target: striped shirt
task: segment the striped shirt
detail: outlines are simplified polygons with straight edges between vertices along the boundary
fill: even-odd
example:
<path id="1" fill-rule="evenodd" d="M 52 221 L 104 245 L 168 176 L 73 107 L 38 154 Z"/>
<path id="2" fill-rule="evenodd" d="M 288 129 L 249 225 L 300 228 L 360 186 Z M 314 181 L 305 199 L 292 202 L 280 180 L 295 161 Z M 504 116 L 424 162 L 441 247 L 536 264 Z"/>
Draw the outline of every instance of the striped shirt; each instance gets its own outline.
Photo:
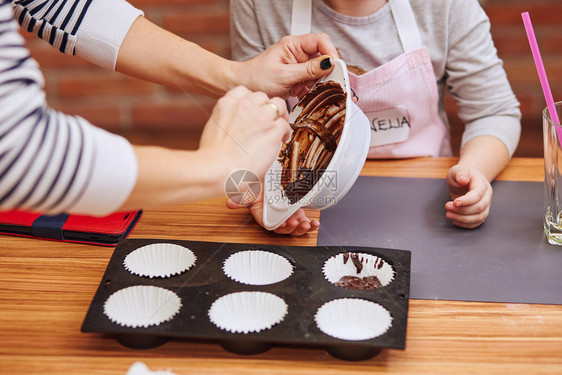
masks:
<path id="1" fill-rule="evenodd" d="M 66 115 L 50 109 L 45 103 L 44 80 L 37 63 L 31 58 L 18 31 L 17 19 L 25 29 L 33 32 L 64 53 L 80 55 L 108 68 L 114 67 L 120 45 L 132 23 L 141 12 L 121 0 L 71 0 L 67 1 L 49 0 L 18 0 L 12 4 L 6 0 L 0 0 L 0 209 L 4 210 L 16 208 L 53 213 L 60 212 L 71 212 L 100 215 L 107 214 L 119 208 L 129 195 L 136 181 L 137 165 L 133 148 L 125 139 L 95 127 L 80 117 Z M 100 14 L 112 13 L 113 17 L 104 17 L 100 22 Z M 116 18 L 120 19 L 115 26 L 111 24 Z M 119 12 L 111 13 L 115 7 Z"/>
<path id="2" fill-rule="evenodd" d="M 22 0 L 13 1 L 15 6 L 14 11 L 14 15 L 22 27 L 29 32 L 34 32 L 38 37 L 47 41 L 62 52 L 69 54 L 75 54 L 76 36 L 76 32 L 83 19 L 86 12 L 91 4 L 91 0 L 83 1 L 66 1 L 68 2 L 49 0 L 38 1 Z"/>

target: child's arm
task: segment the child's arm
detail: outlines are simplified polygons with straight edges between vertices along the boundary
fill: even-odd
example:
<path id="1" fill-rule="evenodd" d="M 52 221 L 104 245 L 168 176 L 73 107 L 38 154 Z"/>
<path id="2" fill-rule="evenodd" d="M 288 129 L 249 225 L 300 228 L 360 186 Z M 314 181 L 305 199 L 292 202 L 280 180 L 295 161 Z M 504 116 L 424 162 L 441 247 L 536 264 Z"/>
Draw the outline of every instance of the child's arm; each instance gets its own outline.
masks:
<path id="1" fill-rule="evenodd" d="M 492 197 L 492 188 L 490 183 L 503 169 L 510 162 L 509 153 L 503 142 L 493 136 L 478 136 L 467 142 L 461 149 L 459 162 L 448 171 L 446 180 L 452 200 L 446 203 L 445 207 L 447 211 L 446 216 L 457 226 L 470 229 L 478 226 L 485 221 L 489 213 Z"/>
<path id="2" fill-rule="evenodd" d="M 456 225 L 466 228 L 474 228 L 482 224 L 489 214 L 492 196 L 492 189 L 490 183 L 506 165 L 516 149 L 521 130 L 519 104 L 512 90 L 493 42 L 488 18 L 476 0 L 470 0 L 461 2 L 451 1 L 446 67 L 447 87 L 457 103 L 459 118 L 466 124 L 461 146 L 459 163 L 450 170 L 447 176 L 447 183 L 453 201 L 446 203 L 447 216 Z"/>

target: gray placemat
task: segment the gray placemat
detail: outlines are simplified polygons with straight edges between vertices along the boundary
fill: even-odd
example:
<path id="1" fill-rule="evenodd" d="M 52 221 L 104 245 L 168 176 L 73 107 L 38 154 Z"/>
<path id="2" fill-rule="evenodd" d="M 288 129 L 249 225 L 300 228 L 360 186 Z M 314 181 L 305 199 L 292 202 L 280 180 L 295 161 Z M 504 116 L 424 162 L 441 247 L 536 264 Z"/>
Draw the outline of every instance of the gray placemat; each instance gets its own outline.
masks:
<path id="1" fill-rule="evenodd" d="M 550 245 L 545 240 L 542 223 L 543 201 L 543 183 L 533 182 L 497 181 L 493 183 L 494 192 L 492 208 L 487 221 L 477 229 L 467 230 L 453 226 L 445 217 L 444 204 L 449 198 L 444 179 L 436 179 L 377 177 L 360 177 L 345 197 L 335 206 L 322 212 L 318 241 L 318 245 L 346 245 L 379 247 L 410 250 L 412 254 L 411 297 L 418 299 L 527 303 L 562 304 L 562 247 Z"/>

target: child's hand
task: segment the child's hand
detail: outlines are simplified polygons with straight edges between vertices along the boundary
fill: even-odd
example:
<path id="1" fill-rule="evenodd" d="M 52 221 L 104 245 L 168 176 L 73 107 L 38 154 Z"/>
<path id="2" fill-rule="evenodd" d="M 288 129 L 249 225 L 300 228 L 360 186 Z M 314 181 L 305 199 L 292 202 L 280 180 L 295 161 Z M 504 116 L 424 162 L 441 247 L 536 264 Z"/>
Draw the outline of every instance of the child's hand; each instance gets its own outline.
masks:
<path id="1" fill-rule="evenodd" d="M 277 229 L 273 231 L 278 234 L 288 234 L 294 236 L 300 236 L 317 229 L 320 225 L 319 220 L 310 220 L 302 209 L 299 209 Z M 250 206 L 248 207 L 256 222 L 263 227 L 263 192 L 261 197 Z M 228 200 L 226 204 L 228 208 L 234 209 L 243 207 L 238 205 L 230 200 Z"/>
<path id="2" fill-rule="evenodd" d="M 446 203 L 445 207 L 447 211 L 446 217 L 452 221 L 454 225 L 464 228 L 471 229 L 476 228 L 485 221 L 488 216 L 490 208 L 493 193 L 491 185 L 487 178 L 478 169 L 458 165 L 454 165 L 448 172 L 446 179 L 450 195 L 453 200 Z"/>
<path id="3" fill-rule="evenodd" d="M 319 221 L 315 219 L 311 220 L 306 215 L 303 209 L 298 209 L 294 214 L 276 229 L 274 231 L 275 233 L 280 234 L 289 234 L 293 236 L 299 236 L 318 229 L 319 225 L 320 225 Z M 263 211 L 262 209 L 256 214 L 259 214 L 260 222 L 259 220 L 260 225 L 264 225 L 261 222 Z M 252 214 L 254 214 L 254 206 L 252 206 L 251 209 Z M 258 220 L 255 214 L 256 221 Z"/>

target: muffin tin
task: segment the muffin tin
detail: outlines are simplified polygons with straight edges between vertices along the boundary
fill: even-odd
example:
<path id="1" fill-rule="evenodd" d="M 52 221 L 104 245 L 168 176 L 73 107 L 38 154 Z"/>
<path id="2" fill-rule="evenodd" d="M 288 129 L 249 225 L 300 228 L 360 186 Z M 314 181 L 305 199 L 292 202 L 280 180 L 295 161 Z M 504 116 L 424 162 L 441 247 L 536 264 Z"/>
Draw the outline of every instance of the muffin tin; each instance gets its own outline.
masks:
<path id="1" fill-rule="evenodd" d="M 148 239 L 128 239 L 119 243 L 114 252 L 82 325 L 82 332 L 95 332 L 110 335 L 127 347 L 142 349 L 156 347 L 171 339 L 182 339 L 217 342 L 229 351 L 240 354 L 256 354 L 266 351 L 274 345 L 293 345 L 323 347 L 334 357 L 346 360 L 363 360 L 374 356 L 384 348 L 405 349 L 408 310 L 411 255 L 409 251 L 382 248 L 329 246 L 311 247 Z M 194 254 L 189 258 L 192 263 L 177 270 L 177 256 L 169 263 L 174 272 L 158 271 L 159 276 L 141 276 L 126 267 L 132 252 L 135 256 L 150 248 L 150 257 L 154 257 L 153 248 L 172 247 L 175 255 L 178 248 L 188 249 Z M 352 263 L 352 276 L 373 278 L 381 270 L 380 281 L 374 289 L 363 290 L 349 289 L 335 285 L 334 275 L 346 271 Z M 166 261 L 148 259 L 160 268 L 165 267 Z M 141 305 L 146 304 L 157 304 L 153 314 Z M 349 262 L 334 268 L 335 260 Z M 143 312 L 148 315 L 139 317 Z"/>

